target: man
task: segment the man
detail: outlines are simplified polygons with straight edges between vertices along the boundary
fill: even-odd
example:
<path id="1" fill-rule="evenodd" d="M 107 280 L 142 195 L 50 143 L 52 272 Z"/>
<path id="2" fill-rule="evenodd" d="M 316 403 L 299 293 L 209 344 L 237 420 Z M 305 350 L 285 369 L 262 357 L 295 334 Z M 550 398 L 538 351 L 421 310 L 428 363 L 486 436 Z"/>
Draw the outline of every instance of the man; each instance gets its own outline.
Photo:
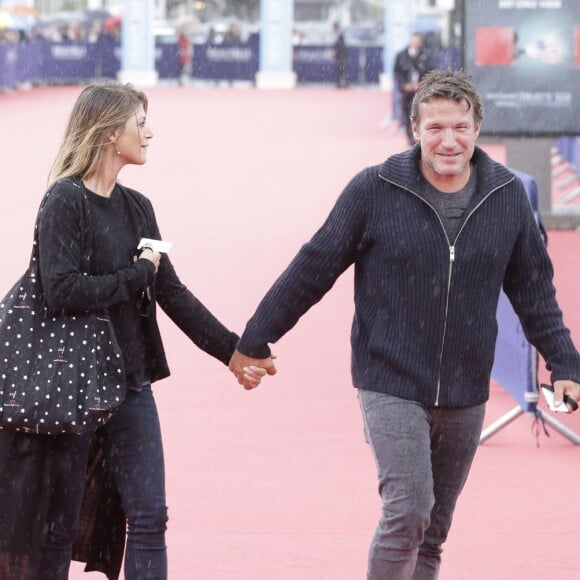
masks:
<path id="1" fill-rule="evenodd" d="M 357 387 L 367 438 L 376 459 L 383 513 L 370 548 L 368 580 L 435 580 L 439 574 L 442 546 L 447 536 L 456 502 L 466 480 L 479 441 L 489 387 L 497 329 L 496 310 L 502 286 L 520 318 L 527 337 L 545 358 L 559 402 L 566 395 L 580 402 L 580 357 L 562 320 L 552 281 L 553 268 L 521 181 L 475 145 L 483 115 L 480 98 L 467 75 L 460 71 L 435 71 L 427 74 L 418 88 L 411 112 L 413 132 L 418 144 L 410 150 L 390 157 L 384 164 L 364 169 L 349 182 L 323 226 L 301 250 L 269 291 L 250 320 L 229 365 L 242 385 L 251 389 L 243 370 L 255 364 L 275 372 L 268 345 L 283 336 L 314 303 L 321 299 L 344 270 L 355 264 L 355 313 L 351 335 L 353 384 Z"/>
<path id="2" fill-rule="evenodd" d="M 183 86 L 186 84 L 191 72 L 191 61 L 192 53 L 191 51 L 192 47 L 187 29 L 182 28 L 178 35 L 179 59 L 179 64 L 180 68 L 178 80 L 179 85 Z"/>
<path id="3" fill-rule="evenodd" d="M 333 23 L 333 32 L 335 37 L 335 41 L 333 47 L 334 57 L 336 65 L 336 84 L 337 88 L 348 88 L 348 83 L 346 67 L 347 61 L 347 49 L 344 35 L 338 22 Z"/>
<path id="4" fill-rule="evenodd" d="M 399 93 L 400 105 L 400 116 L 401 123 L 404 128 L 410 145 L 414 144 L 414 138 L 410 118 L 412 102 L 419 82 L 431 67 L 427 53 L 422 50 L 422 37 L 418 34 L 413 34 L 410 38 L 408 46 L 396 55 L 394 69 L 394 76 Z"/>

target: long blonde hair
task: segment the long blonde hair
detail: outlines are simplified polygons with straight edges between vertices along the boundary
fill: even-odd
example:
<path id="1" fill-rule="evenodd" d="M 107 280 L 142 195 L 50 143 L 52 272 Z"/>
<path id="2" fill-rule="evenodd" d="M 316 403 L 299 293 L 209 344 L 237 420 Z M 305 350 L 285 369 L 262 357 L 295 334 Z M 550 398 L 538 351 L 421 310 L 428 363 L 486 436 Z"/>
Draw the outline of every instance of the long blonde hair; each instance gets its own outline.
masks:
<path id="1" fill-rule="evenodd" d="M 92 84 L 83 89 L 72 109 L 64 137 L 50 172 L 49 182 L 52 183 L 64 177 L 90 177 L 96 170 L 103 159 L 105 148 L 110 142 L 109 138 L 117 130 L 122 128 L 135 109 L 141 104 L 147 112 L 148 101 L 144 93 L 135 89 L 132 85 L 111 81 L 102 83 Z"/>

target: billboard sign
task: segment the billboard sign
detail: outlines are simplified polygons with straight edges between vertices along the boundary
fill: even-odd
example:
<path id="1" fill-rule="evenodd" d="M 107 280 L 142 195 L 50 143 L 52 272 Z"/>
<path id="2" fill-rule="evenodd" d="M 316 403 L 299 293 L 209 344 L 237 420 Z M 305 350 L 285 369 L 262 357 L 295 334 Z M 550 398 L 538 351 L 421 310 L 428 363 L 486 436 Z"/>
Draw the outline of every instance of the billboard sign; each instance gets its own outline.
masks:
<path id="1" fill-rule="evenodd" d="M 580 0 L 465 0 L 464 45 L 464 67 L 473 79 L 482 97 L 485 111 L 482 133 L 505 135 L 555 135 L 580 134 Z"/>

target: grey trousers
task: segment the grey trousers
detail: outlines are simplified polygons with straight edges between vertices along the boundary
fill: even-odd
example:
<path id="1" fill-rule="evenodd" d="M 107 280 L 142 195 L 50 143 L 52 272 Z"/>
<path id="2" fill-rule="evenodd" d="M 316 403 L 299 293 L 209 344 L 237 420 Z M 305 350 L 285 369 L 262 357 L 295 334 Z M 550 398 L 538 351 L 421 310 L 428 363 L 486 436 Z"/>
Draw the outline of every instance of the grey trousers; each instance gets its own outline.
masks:
<path id="1" fill-rule="evenodd" d="M 367 580 L 436 580 L 439 572 L 442 548 L 447 536 L 458 497 L 465 483 L 479 442 L 485 411 L 485 405 L 456 409 L 429 407 L 385 394 L 359 389 L 358 394 L 363 417 L 366 439 L 372 450 L 377 468 L 383 512 L 370 547 Z"/>

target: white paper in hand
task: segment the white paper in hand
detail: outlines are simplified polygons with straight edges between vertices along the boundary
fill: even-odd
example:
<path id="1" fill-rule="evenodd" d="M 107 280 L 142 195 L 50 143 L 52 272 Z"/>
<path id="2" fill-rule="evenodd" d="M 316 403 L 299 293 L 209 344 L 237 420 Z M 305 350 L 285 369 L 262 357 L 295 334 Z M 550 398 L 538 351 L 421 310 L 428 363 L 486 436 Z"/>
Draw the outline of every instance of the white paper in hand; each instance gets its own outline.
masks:
<path id="1" fill-rule="evenodd" d="M 155 252 L 164 253 L 168 253 L 171 248 L 172 244 L 171 242 L 146 238 L 142 238 L 139 243 L 137 248 L 141 249 L 147 246 L 151 248 Z"/>
<path id="2" fill-rule="evenodd" d="M 557 412 L 561 412 L 568 413 L 568 408 L 565 402 L 563 401 L 557 406 L 555 406 L 554 401 L 554 394 L 553 390 L 549 389 L 542 385 L 541 389 L 544 396 L 547 404 L 551 411 Z"/>

